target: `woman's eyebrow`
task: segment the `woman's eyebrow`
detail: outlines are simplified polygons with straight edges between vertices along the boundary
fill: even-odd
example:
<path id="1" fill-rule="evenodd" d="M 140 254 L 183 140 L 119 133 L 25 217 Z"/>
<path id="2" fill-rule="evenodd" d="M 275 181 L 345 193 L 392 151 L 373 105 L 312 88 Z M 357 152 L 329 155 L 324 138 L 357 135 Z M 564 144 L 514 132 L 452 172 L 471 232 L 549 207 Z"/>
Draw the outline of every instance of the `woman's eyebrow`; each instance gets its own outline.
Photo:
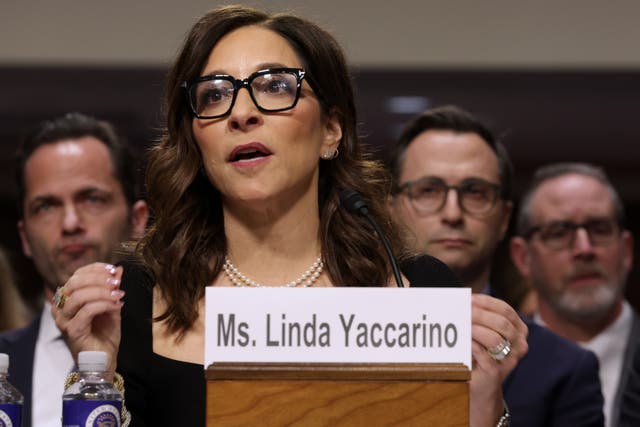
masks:
<path id="1" fill-rule="evenodd" d="M 272 68 L 296 68 L 298 67 L 293 67 L 277 62 L 266 62 L 256 65 L 254 72 Z M 230 75 L 230 74 L 221 69 L 216 69 L 207 72 L 202 76 L 225 75 Z M 233 76 L 237 78 L 239 77 Z"/>

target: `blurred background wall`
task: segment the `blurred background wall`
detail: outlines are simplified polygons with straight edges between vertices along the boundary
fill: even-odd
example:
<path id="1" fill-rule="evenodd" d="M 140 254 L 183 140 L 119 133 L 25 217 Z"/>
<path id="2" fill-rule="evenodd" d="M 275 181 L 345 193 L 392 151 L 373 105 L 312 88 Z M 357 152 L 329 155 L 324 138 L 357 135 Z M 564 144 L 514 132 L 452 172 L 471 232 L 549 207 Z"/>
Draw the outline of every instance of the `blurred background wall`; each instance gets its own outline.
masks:
<path id="1" fill-rule="evenodd" d="M 637 237 L 640 231 L 640 192 L 638 167 L 640 156 L 640 47 L 640 2 L 584 0 L 521 2 L 503 0 L 397 1 L 330 0 L 284 1 L 247 1 L 244 3 L 273 11 L 291 11 L 309 18 L 329 29 L 343 45 L 354 69 L 363 140 L 379 151 L 395 137 L 403 122 L 428 107 L 453 102 L 483 117 L 503 139 L 516 166 L 516 191 L 521 191 L 534 168 L 546 162 L 561 160 L 593 161 L 605 167 L 621 192 L 629 212 L 630 226 Z M 0 1 L 0 244 L 6 247 L 18 273 L 23 294 L 34 295 L 39 284 L 28 262 L 23 259 L 16 231 L 13 155 L 18 141 L 37 121 L 70 111 L 82 111 L 113 121 L 136 149 L 143 152 L 162 126 L 161 101 L 165 71 L 190 26 L 206 11 L 225 2 L 197 0 L 114 0 L 106 1 L 56 0 Z M 503 247 L 498 260 L 500 276 L 496 280 L 512 280 Z M 640 278 L 635 268 L 628 292 L 637 307 L 640 293 L 633 284 Z"/>
<path id="2" fill-rule="evenodd" d="M 640 52 L 638 48 L 640 4 L 635 0 L 617 1 L 578 0 L 522 2 L 505 0 L 474 1 L 470 0 L 407 0 L 385 1 L 343 0 L 268 1 L 248 1 L 244 3 L 275 11 L 293 11 L 312 19 L 331 30 L 344 45 L 354 66 L 395 68 L 404 67 L 540 67 L 637 68 L 640 64 Z M 0 7 L 0 62 L 7 64 L 51 64 L 162 65 L 171 59 L 190 25 L 207 10 L 226 2 L 199 0 L 113 0 L 107 1 L 55 0 L 24 0 L 19 2 L 3 1 Z"/>

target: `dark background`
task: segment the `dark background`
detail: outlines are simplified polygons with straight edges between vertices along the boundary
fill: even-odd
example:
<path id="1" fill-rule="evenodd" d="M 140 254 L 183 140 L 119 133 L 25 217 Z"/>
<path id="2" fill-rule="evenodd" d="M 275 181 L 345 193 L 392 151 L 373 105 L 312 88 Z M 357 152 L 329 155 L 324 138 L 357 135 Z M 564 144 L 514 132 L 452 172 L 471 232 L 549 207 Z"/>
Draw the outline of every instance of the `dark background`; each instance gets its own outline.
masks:
<path id="1" fill-rule="evenodd" d="M 402 124 L 426 107 L 452 103 L 471 111 L 486 121 L 502 139 L 514 163 L 516 196 L 520 193 L 536 167 L 552 161 L 587 161 L 603 166 L 620 192 L 627 209 L 630 230 L 640 236 L 640 189 L 637 184 L 640 153 L 640 71 L 510 70 L 392 70 L 360 69 L 354 70 L 362 140 L 379 152 L 394 139 Z M 166 69 L 159 67 L 86 68 L 82 67 L 0 67 L 0 243 L 5 247 L 16 270 L 21 292 L 28 297 L 36 295 L 40 285 L 30 262 L 23 258 L 16 229 L 16 203 L 14 157 L 16 146 L 27 130 L 42 120 L 71 111 L 84 112 L 113 122 L 134 148 L 141 154 L 157 136 L 162 125 L 161 100 Z M 504 245 L 497 254 L 496 282 L 513 280 Z M 634 268 L 626 291 L 632 303 L 640 309 L 640 290 L 634 285 L 638 280 L 638 268 Z"/>

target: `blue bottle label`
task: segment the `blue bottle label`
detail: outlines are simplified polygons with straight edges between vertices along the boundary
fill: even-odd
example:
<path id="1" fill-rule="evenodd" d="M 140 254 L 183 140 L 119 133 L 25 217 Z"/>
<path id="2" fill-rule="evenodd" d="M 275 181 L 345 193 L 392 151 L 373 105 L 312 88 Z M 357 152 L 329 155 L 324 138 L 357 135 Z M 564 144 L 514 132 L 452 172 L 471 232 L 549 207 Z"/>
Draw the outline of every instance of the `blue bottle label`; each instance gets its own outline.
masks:
<path id="1" fill-rule="evenodd" d="M 18 404 L 0 404 L 0 427 L 21 427 L 22 405 Z"/>
<path id="2" fill-rule="evenodd" d="M 63 400 L 63 412 L 62 427 L 121 427 L 121 422 L 120 413 L 122 404 L 118 401 L 77 400 Z"/>

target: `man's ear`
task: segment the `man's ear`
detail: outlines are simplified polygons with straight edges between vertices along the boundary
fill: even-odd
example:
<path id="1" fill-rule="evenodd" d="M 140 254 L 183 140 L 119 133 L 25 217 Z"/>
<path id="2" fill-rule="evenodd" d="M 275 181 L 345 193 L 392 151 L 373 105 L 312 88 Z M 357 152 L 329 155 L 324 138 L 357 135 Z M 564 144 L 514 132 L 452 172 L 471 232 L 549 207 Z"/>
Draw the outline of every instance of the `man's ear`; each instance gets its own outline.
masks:
<path id="1" fill-rule="evenodd" d="M 29 242 L 26 235 L 24 220 L 22 220 L 22 219 L 18 221 L 17 226 L 22 246 L 23 252 L 24 253 L 26 257 L 31 258 L 32 254 Z"/>
<path id="2" fill-rule="evenodd" d="M 149 216 L 149 210 L 146 201 L 142 200 L 137 200 L 132 207 L 131 216 L 131 239 L 138 241 L 144 234 L 147 224 Z"/>
<path id="3" fill-rule="evenodd" d="M 513 263 L 519 271 L 522 276 L 526 278 L 530 278 L 531 268 L 530 266 L 531 256 L 528 242 L 523 238 L 519 236 L 515 236 L 511 238 L 509 246 L 511 258 Z"/>

